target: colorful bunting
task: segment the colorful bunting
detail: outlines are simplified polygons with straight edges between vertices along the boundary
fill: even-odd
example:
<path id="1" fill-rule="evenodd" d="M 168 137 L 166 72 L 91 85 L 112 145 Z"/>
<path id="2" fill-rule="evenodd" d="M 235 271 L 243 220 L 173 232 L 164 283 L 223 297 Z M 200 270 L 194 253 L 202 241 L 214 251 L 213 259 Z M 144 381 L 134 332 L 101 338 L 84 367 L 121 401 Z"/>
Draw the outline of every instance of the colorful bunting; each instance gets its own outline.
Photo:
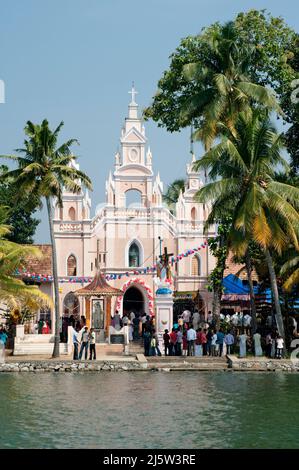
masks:
<path id="1" fill-rule="evenodd" d="M 129 277 L 132 275 L 151 274 L 155 273 L 157 268 L 157 264 L 153 264 L 155 265 L 136 269 L 132 272 L 127 271 L 127 272 L 119 274 L 117 273 L 108 273 L 105 277 L 108 282 L 109 280 L 122 279 L 124 276 Z M 41 282 L 52 282 L 54 276 L 37 273 L 31 273 L 24 270 L 16 270 L 15 275 L 20 276 Z M 184 258 L 189 256 L 200 250 L 209 244 L 206 240 L 201 246 L 191 249 L 186 250 L 185 252 L 180 254 L 176 256 L 172 256 L 169 264 L 173 266 L 174 263 L 178 262 Z M 59 283 L 80 283 L 82 284 L 91 282 L 93 278 L 91 277 L 85 277 L 71 276 L 73 277 L 59 278 Z"/>

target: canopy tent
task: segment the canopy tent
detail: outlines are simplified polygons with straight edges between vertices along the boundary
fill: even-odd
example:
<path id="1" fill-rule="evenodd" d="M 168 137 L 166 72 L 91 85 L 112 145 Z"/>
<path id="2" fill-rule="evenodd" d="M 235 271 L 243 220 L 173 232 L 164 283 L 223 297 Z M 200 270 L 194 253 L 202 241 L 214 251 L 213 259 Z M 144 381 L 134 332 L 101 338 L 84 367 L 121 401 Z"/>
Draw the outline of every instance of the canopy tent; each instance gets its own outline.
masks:
<path id="1" fill-rule="evenodd" d="M 236 276 L 232 274 L 230 274 L 223 279 L 223 284 L 224 292 L 222 298 L 223 301 L 235 301 L 239 300 L 242 301 L 249 300 L 249 285 L 247 281 L 245 282 L 240 279 Z M 270 288 L 267 288 L 262 291 L 260 290 L 259 286 L 254 286 L 254 292 L 257 303 L 264 304 L 268 305 L 272 303 L 272 293 Z M 290 301 L 290 303 L 295 309 L 299 309 L 299 298 Z"/>

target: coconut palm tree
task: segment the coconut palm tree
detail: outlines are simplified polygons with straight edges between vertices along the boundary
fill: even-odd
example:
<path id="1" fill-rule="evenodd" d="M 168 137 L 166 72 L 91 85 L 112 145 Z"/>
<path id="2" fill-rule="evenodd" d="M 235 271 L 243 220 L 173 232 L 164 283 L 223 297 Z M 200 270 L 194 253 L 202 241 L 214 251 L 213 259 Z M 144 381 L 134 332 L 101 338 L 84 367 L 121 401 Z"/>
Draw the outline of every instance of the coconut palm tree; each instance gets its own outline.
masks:
<path id="1" fill-rule="evenodd" d="M 40 126 L 28 121 L 25 127 L 25 133 L 27 137 L 24 143 L 24 148 L 17 149 L 18 156 L 13 155 L 5 157 L 12 159 L 18 164 L 18 168 L 10 171 L 3 175 L 1 178 L 12 177 L 19 188 L 17 196 L 22 197 L 23 193 L 28 197 L 38 197 L 41 206 L 43 198 L 45 198 L 47 208 L 52 248 L 52 258 L 54 285 L 55 309 L 55 336 L 53 353 L 53 357 L 59 357 L 60 327 L 59 295 L 58 284 L 58 279 L 55 238 L 54 239 L 53 218 L 52 210 L 54 198 L 57 202 L 58 206 L 62 208 L 62 193 L 64 188 L 73 193 L 80 193 L 83 185 L 91 189 L 91 180 L 86 174 L 78 169 L 74 164 L 76 158 L 72 153 L 70 148 L 74 143 L 78 143 L 76 139 L 70 139 L 60 145 L 57 145 L 59 133 L 64 123 L 62 121 L 56 129 L 52 131 L 47 120 L 43 120 Z"/>
<path id="2" fill-rule="evenodd" d="M 19 245 L 4 238 L 9 235 L 12 228 L 5 223 L 8 217 L 8 210 L 4 207 L 0 205 L 0 297 L 1 303 L 6 305 L 9 309 L 16 308 L 20 310 L 25 307 L 35 312 L 39 307 L 52 304 L 50 298 L 45 294 L 41 292 L 37 286 L 28 286 L 20 279 L 16 278 L 16 272 L 24 266 L 28 258 L 33 256 L 36 258 L 42 257 L 41 253 L 36 247 L 25 245 Z"/>
<path id="3" fill-rule="evenodd" d="M 282 142 L 281 136 L 277 134 L 266 113 L 259 110 L 255 110 L 251 112 L 241 113 L 236 123 L 234 132 L 224 123 L 218 123 L 222 136 L 220 143 L 216 145 L 194 164 L 195 170 L 204 169 L 209 170 L 210 183 L 204 186 L 197 194 L 197 199 L 204 203 L 210 202 L 212 207 L 208 220 L 209 224 L 227 209 L 232 215 L 232 227 L 230 235 L 230 242 L 233 252 L 240 256 L 244 255 L 248 249 L 249 241 L 253 240 L 263 250 L 268 267 L 277 318 L 278 331 L 284 338 L 284 331 L 275 272 L 271 255 L 271 249 L 280 253 L 290 242 L 298 249 L 299 219 L 299 189 L 288 184 L 280 182 L 275 179 L 275 170 L 279 166 L 288 169 L 288 165 L 281 154 Z"/>
<path id="4" fill-rule="evenodd" d="M 283 286 L 285 290 L 289 292 L 297 285 L 299 285 L 299 251 L 294 249 L 292 249 L 288 260 L 283 264 L 281 268 L 280 273 L 285 279 Z"/>
<path id="5" fill-rule="evenodd" d="M 245 49 L 238 39 L 238 33 L 233 22 L 228 22 L 222 26 L 218 25 L 212 29 L 208 29 L 202 36 L 205 41 L 207 50 L 204 64 L 202 59 L 198 62 L 185 65 L 184 70 L 185 78 L 191 82 L 200 84 L 197 95 L 193 95 L 183 103 L 181 111 L 182 116 L 190 120 L 200 115 L 201 123 L 200 128 L 194 133 L 194 137 L 204 143 L 206 151 L 210 149 L 216 137 L 219 133 L 218 122 L 223 122 L 234 135 L 236 121 L 240 112 L 250 111 L 252 105 L 257 104 L 270 109 L 274 109 L 281 113 L 275 97 L 271 90 L 252 81 L 252 58 L 256 52 L 255 47 L 249 43 Z"/>
<path id="6" fill-rule="evenodd" d="M 183 179 L 175 179 L 170 185 L 169 184 L 166 192 L 163 196 L 163 200 L 167 205 L 171 211 L 173 213 L 173 209 L 179 198 L 180 192 L 185 190 L 185 180 Z"/>

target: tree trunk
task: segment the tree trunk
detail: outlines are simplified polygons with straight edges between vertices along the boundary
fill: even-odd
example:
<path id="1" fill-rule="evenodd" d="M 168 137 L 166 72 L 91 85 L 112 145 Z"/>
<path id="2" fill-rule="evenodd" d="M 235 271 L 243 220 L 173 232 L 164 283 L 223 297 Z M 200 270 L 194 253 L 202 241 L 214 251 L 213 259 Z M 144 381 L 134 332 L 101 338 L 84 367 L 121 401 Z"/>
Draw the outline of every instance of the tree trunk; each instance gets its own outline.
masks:
<path id="1" fill-rule="evenodd" d="M 213 291 L 213 296 L 212 311 L 212 315 L 216 330 L 218 330 L 220 327 L 220 307 L 221 295 L 222 293 L 218 286 L 216 286 Z"/>
<path id="2" fill-rule="evenodd" d="M 255 297 L 253 284 L 252 279 L 252 266 L 250 256 L 248 251 L 247 249 L 245 256 L 245 260 L 247 275 L 249 285 L 250 295 L 250 301 L 252 320 L 252 334 L 255 334 L 257 329 L 257 325 L 256 316 L 257 318 L 256 312 Z"/>
<path id="3" fill-rule="evenodd" d="M 54 236 L 54 230 L 52 212 L 51 201 L 48 196 L 46 199 L 48 214 L 50 232 L 50 236 L 52 248 L 52 263 L 53 271 L 54 293 L 54 302 L 55 324 L 54 345 L 52 357 L 59 357 L 60 353 L 59 349 L 60 347 L 60 320 L 59 299 L 58 276 L 57 267 L 56 244 Z"/>
<path id="4" fill-rule="evenodd" d="M 276 276 L 272 258 L 268 249 L 266 249 L 265 252 L 266 260 L 268 267 L 270 277 L 272 293 L 273 295 L 276 315 L 276 319 L 278 330 L 279 335 L 284 339 L 284 346 L 285 344 L 285 334 L 283 321 L 280 303 Z"/>

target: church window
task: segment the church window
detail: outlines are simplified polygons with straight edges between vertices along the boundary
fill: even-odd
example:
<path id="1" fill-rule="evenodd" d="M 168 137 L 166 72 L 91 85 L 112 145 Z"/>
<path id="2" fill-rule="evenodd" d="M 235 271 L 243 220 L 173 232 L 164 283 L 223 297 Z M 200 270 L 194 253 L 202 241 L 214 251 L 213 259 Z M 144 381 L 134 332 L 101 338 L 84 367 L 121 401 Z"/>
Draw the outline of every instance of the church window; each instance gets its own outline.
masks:
<path id="1" fill-rule="evenodd" d="M 193 257 L 191 263 L 191 275 L 194 276 L 200 276 L 201 274 L 201 267 L 200 258 L 196 255 L 194 256 Z"/>
<path id="2" fill-rule="evenodd" d="M 138 267 L 140 264 L 140 253 L 139 248 L 136 243 L 132 243 L 129 250 L 129 267 Z"/>
<path id="3" fill-rule="evenodd" d="M 142 206 L 142 200 L 141 193 L 139 190 L 131 189 L 125 192 L 126 199 L 126 207 L 129 208 L 137 208 Z"/>
<path id="4" fill-rule="evenodd" d="M 68 215 L 69 213 L 69 219 L 73 221 L 77 220 L 76 219 L 76 212 L 74 208 L 75 207 L 71 207 L 69 210 Z"/>
<path id="5" fill-rule="evenodd" d="M 196 209 L 194 206 L 191 211 L 191 219 L 192 227 L 195 228 L 196 214 Z"/>
<path id="6" fill-rule="evenodd" d="M 76 276 L 77 274 L 77 263 L 76 258 L 74 255 L 70 255 L 67 260 L 67 276 Z"/>

